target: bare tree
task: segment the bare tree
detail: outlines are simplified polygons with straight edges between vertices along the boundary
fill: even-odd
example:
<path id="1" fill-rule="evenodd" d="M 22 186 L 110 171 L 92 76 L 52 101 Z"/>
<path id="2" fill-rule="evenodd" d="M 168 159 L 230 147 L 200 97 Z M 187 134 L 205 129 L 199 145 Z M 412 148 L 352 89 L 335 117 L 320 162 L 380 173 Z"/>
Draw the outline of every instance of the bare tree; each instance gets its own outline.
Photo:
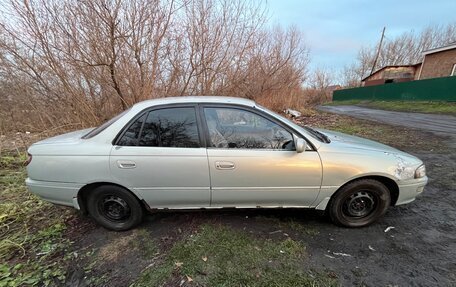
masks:
<path id="1" fill-rule="evenodd" d="M 74 128 L 95 125 L 139 101 L 151 98 L 184 95 L 221 95 L 242 96 L 273 104 L 283 104 L 285 97 L 290 104 L 299 94 L 307 72 L 308 51 L 298 30 L 294 27 L 285 30 L 277 27 L 271 29 L 266 27 L 267 12 L 264 1 L 225 0 L 102 0 L 98 1 L 82 0 L 10 0 L 0 17 L 0 70 L 2 91 L 9 93 L 7 98 L 2 98 L 2 120 L 12 107 L 21 112 L 33 118 L 33 127 L 40 130 L 52 127 Z"/>
<path id="2" fill-rule="evenodd" d="M 319 104 L 330 101 L 332 96 L 332 90 L 330 90 L 330 86 L 334 84 L 335 80 L 334 77 L 334 73 L 330 69 L 323 67 L 319 67 L 312 71 L 308 81 L 308 87 L 304 90 L 304 94 L 306 98 L 306 103 L 312 105 Z"/>

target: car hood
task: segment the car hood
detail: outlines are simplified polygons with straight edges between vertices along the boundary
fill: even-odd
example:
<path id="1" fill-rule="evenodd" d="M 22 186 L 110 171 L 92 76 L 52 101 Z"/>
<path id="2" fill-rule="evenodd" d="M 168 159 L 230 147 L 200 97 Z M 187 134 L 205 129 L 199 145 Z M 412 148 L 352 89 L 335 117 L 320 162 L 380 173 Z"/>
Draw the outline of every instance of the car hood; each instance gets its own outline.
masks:
<path id="1" fill-rule="evenodd" d="M 412 178 L 416 169 L 424 163 L 420 159 L 410 154 L 404 152 L 392 147 L 370 140 L 337 132 L 327 130 L 319 129 L 319 131 L 327 136 L 332 141 L 327 144 L 322 144 L 318 150 L 320 154 L 324 156 L 322 160 L 327 160 L 330 162 L 335 159 L 341 159 L 333 154 L 341 154 L 345 155 L 344 160 L 348 162 L 353 159 L 353 164 L 357 164 L 361 170 L 370 165 L 369 171 L 380 169 L 400 180 Z M 341 163 L 339 161 L 336 165 Z"/>
<path id="2" fill-rule="evenodd" d="M 345 148 L 367 150 L 372 151 L 389 152 L 398 154 L 402 154 L 403 152 L 397 149 L 387 145 L 374 141 L 363 138 L 342 133 L 323 129 L 315 129 L 328 136 L 331 141 L 331 144 L 335 144 L 341 146 Z"/>
<path id="3" fill-rule="evenodd" d="M 74 143 L 80 141 L 83 135 L 87 134 L 92 128 L 88 128 L 90 129 L 85 129 L 71 132 L 56 136 L 42 140 L 33 144 L 33 145 L 54 144 Z"/>

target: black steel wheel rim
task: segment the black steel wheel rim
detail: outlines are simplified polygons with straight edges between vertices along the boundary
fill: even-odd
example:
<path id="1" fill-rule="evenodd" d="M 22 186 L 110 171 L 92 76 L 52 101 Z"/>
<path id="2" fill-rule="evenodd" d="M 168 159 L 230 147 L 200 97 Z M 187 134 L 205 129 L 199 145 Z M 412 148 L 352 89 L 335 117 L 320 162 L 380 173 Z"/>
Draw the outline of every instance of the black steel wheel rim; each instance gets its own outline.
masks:
<path id="1" fill-rule="evenodd" d="M 346 216 L 350 217 L 361 218 L 368 216 L 375 210 L 376 205 L 376 199 L 374 195 L 370 191 L 366 190 L 360 190 L 352 194 L 344 201 L 343 206 L 343 212 Z"/>
<path id="2" fill-rule="evenodd" d="M 103 216 L 109 220 L 116 222 L 120 222 L 124 221 L 129 218 L 131 214 L 131 210 L 127 202 L 120 197 L 112 195 L 108 195 L 100 199 L 98 203 L 98 207 L 99 211 Z"/>

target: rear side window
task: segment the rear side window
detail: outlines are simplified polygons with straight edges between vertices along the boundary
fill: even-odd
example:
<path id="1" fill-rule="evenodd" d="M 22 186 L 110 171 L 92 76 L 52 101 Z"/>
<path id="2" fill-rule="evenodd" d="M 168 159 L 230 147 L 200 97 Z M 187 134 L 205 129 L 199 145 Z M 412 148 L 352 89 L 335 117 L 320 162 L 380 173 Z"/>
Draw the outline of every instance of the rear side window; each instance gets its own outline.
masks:
<path id="1" fill-rule="evenodd" d="M 196 113 L 194 108 L 190 107 L 185 107 L 181 108 L 171 108 L 156 110 L 150 112 L 141 117 L 128 128 L 118 143 L 120 145 L 133 145 L 155 147 L 173 147 L 196 148 L 200 147 L 200 143 L 196 118 Z"/>
<path id="2" fill-rule="evenodd" d="M 130 109 L 127 109 L 113 118 L 99 126 L 100 127 L 95 128 L 88 133 L 83 136 L 82 139 L 88 139 L 93 137 L 97 135 L 107 128 L 119 119 L 128 112 L 129 112 Z"/>

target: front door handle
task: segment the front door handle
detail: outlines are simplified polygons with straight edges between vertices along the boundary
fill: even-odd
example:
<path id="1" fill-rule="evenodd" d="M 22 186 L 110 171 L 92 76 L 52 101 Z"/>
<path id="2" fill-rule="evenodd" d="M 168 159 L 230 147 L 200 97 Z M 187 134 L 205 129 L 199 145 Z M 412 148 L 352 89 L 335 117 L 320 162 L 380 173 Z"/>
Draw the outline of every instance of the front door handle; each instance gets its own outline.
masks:
<path id="1" fill-rule="evenodd" d="M 216 169 L 223 170 L 230 170 L 235 168 L 235 164 L 233 162 L 225 161 L 218 161 L 214 163 L 216 164 L 215 165 Z"/>
<path id="2" fill-rule="evenodd" d="M 118 163 L 117 164 L 119 168 L 126 169 L 131 169 L 136 168 L 136 163 L 134 161 L 120 160 L 116 162 Z"/>

